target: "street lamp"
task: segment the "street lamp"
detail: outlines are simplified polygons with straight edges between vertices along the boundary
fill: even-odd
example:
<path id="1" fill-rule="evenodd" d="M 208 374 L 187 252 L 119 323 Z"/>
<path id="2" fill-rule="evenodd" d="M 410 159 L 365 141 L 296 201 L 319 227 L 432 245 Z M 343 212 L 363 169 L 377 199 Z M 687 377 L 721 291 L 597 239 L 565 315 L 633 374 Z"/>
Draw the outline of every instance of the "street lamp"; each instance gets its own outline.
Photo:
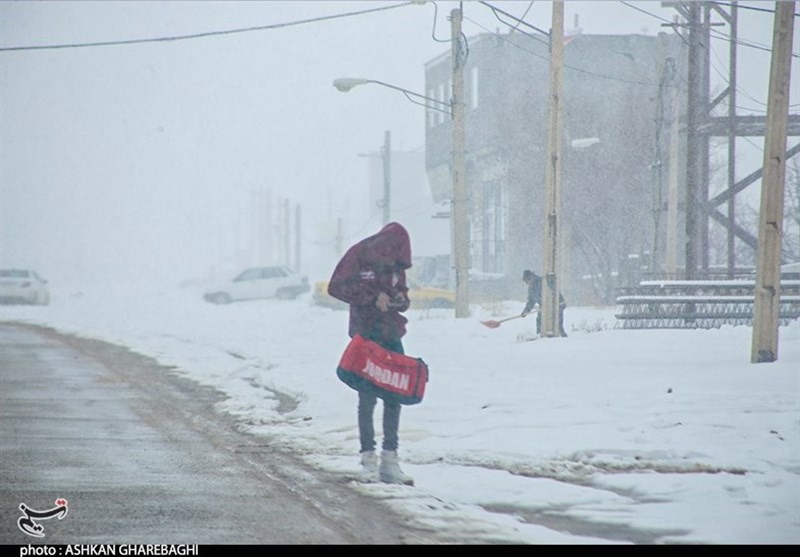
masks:
<path id="1" fill-rule="evenodd" d="M 360 78 L 340 78 L 334 80 L 333 84 L 336 89 L 342 92 L 348 92 L 356 86 L 367 84 L 376 84 L 402 92 L 410 101 L 450 115 L 453 119 L 453 184 L 452 201 L 453 229 L 452 233 L 456 275 L 456 291 L 455 318 L 469 317 L 468 272 L 468 222 L 466 185 L 465 181 L 464 130 L 463 107 L 460 90 L 454 86 L 454 93 L 450 103 L 420 94 L 401 87 L 377 80 Z M 425 100 L 427 104 L 418 102 L 415 98 Z M 460 86 L 463 88 L 463 79 Z"/>
<path id="2" fill-rule="evenodd" d="M 372 83 L 403 92 L 411 102 L 422 105 L 435 110 L 451 114 L 451 104 L 440 100 L 416 93 L 407 89 L 378 80 L 359 78 L 338 78 L 333 81 L 333 86 L 341 92 L 348 92 L 356 86 Z M 422 99 L 435 104 L 433 106 L 417 102 L 414 98 Z M 441 105 L 447 109 L 435 105 Z"/>

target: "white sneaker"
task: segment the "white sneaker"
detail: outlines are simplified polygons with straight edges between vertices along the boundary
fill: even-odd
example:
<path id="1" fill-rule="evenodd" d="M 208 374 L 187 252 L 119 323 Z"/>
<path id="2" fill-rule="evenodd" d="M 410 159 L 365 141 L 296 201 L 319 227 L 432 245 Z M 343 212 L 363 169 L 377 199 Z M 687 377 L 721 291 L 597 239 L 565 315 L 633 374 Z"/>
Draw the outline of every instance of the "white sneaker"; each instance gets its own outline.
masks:
<path id="1" fill-rule="evenodd" d="M 414 485 L 414 479 L 403 473 L 399 466 L 397 451 L 382 451 L 379 473 L 380 481 L 386 483 L 409 485 Z"/>
<path id="2" fill-rule="evenodd" d="M 379 467 L 377 455 L 375 451 L 367 451 L 360 453 L 362 469 L 359 476 L 361 481 L 371 483 L 376 483 L 380 481 L 379 474 Z"/>

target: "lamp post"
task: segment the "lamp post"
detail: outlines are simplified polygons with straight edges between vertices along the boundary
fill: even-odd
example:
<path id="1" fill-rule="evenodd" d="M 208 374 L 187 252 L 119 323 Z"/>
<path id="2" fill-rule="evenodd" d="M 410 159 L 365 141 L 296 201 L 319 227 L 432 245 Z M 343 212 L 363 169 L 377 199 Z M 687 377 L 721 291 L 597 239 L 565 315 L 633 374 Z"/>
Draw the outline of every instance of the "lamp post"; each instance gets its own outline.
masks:
<path id="1" fill-rule="evenodd" d="M 463 90 L 463 79 L 454 80 L 453 98 L 449 103 L 411 91 L 401 87 L 378 80 L 361 78 L 344 78 L 334 79 L 333 86 L 341 92 L 348 92 L 357 85 L 376 84 L 402 92 L 410 101 L 438 111 L 450 114 L 453 120 L 453 189 L 452 195 L 453 237 L 453 246 L 456 275 L 456 291 L 455 318 L 468 317 L 469 313 L 468 282 L 468 226 L 467 197 L 465 183 L 464 128 L 463 107 L 461 96 Z M 454 77 L 462 72 L 463 68 L 458 61 L 461 58 L 454 58 Z M 454 10 L 459 12 L 458 25 L 460 29 L 460 11 Z M 426 103 L 419 102 L 415 99 L 423 99 Z M 461 85 L 456 85 L 459 80 Z"/>

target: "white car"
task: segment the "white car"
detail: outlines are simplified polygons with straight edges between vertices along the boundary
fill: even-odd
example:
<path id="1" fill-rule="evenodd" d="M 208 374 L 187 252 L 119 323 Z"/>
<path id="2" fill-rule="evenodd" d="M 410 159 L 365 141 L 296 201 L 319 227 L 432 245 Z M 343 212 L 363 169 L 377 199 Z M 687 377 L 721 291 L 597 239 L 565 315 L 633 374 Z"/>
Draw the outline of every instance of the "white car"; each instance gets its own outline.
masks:
<path id="1" fill-rule="evenodd" d="M 285 299 L 293 299 L 302 294 L 310 291 L 311 287 L 308 277 L 297 273 L 285 266 L 277 266 L 257 267 L 246 269 L 230 281 L 207 290 L 204 294 L 204 299 L 210 303 L 225 304 L 237 301 L 272 298 Z"/>
<path id="2" fill-rule="evenodd" d="M 49 290 L 47 286 L 48 281 L 40 277 L 35 271 L 24 269 L 0 269 L 0 303 L 5 304 L 21 304 L 48 305 L 50 300 Z"/>

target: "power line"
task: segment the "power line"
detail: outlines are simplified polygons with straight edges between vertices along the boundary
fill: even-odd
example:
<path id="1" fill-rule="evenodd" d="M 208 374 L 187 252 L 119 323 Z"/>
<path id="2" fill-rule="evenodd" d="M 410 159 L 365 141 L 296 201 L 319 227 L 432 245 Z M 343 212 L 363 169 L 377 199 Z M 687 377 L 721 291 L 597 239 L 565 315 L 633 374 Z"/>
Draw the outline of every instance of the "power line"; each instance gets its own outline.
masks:
<path id="1" fill-rule="evenodd" d="M 596 77 L 624 83 L 653 87 L 657 87 L 657 84 L 652 82 L 633 80 L 602 74 L 567 64 L 563 64 L 564 68 Z M 541 55 L 514 42 L 509 36 L 505 36 L 492 31 L 479 23 L 469 18 L 464 19 L 471 22 L 485 31 L 489 34 L 494 36 L 506 43 L 525 52 L 527 52 L 533 56 L 549 62 L 549 57 Z M 524 32 L 517 30 L 520 33 L 534 40 L 539 40 L 538 38 Z M 511 25 L 506 22 L 502 22 L 509 26 Z"/>
<path id="2" fill-rule="evenodd" d="M 747 47 L 771 53 L 771 48 L 757 43 L 739 38 L 737 38 L 735 43 L 741 46 Z M 667 23 L 671 26 L 675 25 L 673 22 L 633 5 L 628 2 L 620 0 L 621 4 L 650 16 L 654 18 Z M 731 42 L 731 36 L 711 28 L 710 31 L 718 39 Z M 760 9 L 745 6 L 737 4 L 737 8 L 749 8 L 757 11 L 761 11 L 770 13 L 774 13 L 774 10 Z M 713 4 L 730 7 L 731 3 L 717 2 L 709 2 Z M 793 58 L 799 56 L 796 54 L 792 53 Z"/>
<path id="3" fill-rule="evenodd" d="M 775 13 L 775 10 L 764 8 L 759 8 L 752 6 L 745 5 L 740 3 L 735 4 L 739 9 L 743 9 L 762 12 L 773 14 Z M 728 7 L 732 7 L 732 4 L 728 2 L 712 1 L 709 3 Z M 795 14 L 794 17 L 800 17 L 800 14 Z"/>
<path id="4" fill-rule="evenodd" d="M 620 1 L 620 3 L 630 8 L 650 16 L 661 21 L 668 23 L 673 23 L 669 20 L 638 7 L 633 5 L 628 2 L 624 1 Z"/>
<path id="5" fill-rule="evenodd" d="M 84 43 L 32 46 L 0 47 L 0 52 L 10 51 L 50 50 L 57 49 L 92 47 L 125 45 L 186 40 L 241 33 L 268 30 L 319 22 L 329 20 L 360 15 L 403 7 L 413 4 L 415 2 L 406 2 L 401 4 L 333 15 L 276 24 L 218 31 L 212 31 L 185 35 L 161 37 L 145 39 L 138 39 Z"/>
<path id="6" fill-rule="evenodd" d="M 430 3 L 434 5 L 434 14 L 432 30 L 431 35 L 432 39 L 436 42 L 446 43 L 450 43 L 452 39 L 449 38 L 445 39 L 439 39 L 436 35 L 436 26 L 438 18 L 438 5 L 435 1 Z"/>
<path id="7" fill-rule="evenodd" d="M 533 6 L 535 0 L 531 0 L 528 6 L 525 11 L 520 17 L 520 21 L 524 19 L 530 10 Z M 516 25 L 509 31 L 509 34 L 513 33 L 514 31 L 518 29 L 519 25 L 519 20 Z"/>
<path id="8" fill-rule="evenodd" d="M 769 47 L 753 42 L 738 38 L 734 41 L 738 45 L 755 49 L 771 53 L 772 49 Z M 718 39 L 728 42 L 732 42 L 732 38 L 728 35 L 720 31 L 714 29 L 710 29 L 710 33 L 714 35 Z M 791 57 L 798 57 L 798 54 L 792 53 Z"/>
<path id="9" fill-rule="evenodd" d="M 535 26 L 500 9 L 491 5 L 487 2 L 482 0 L 479 3 L 491 9 L 497 19 L 502 22 L 497 14 L 498 12 L 516 21 L 520 24 L 524 25 L 548 37 L 550 36 L 550 33 Z"/>

